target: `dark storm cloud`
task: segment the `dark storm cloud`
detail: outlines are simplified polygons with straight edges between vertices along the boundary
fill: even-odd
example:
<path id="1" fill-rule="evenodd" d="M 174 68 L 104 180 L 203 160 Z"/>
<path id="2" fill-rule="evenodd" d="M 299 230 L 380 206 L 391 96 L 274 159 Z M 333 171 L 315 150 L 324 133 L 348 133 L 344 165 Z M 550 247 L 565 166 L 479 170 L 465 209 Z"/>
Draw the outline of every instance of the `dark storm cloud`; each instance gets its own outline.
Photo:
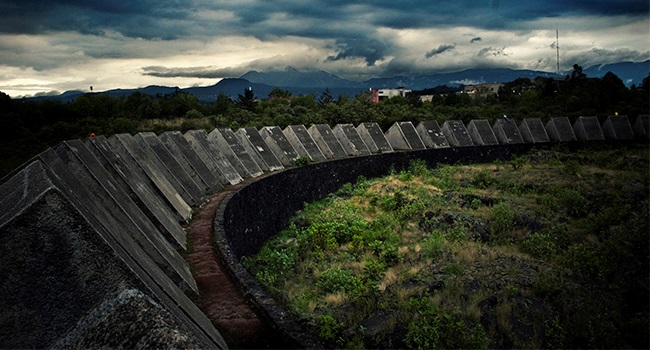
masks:
<path id="1" fill-rule="evenodd" d="M 377 61 L 382 59 L 391 51 L 388 45 L 382 41 L 370 38 L 357 38 L 359 39 L 338 40 L 336 46 L 338 53 L 336 56 L 331 56 L 327 58 L 330 61 L 334 61 L 349 58 L 363 58 L 368 66 L 374 65 Z"/>
<path id="2" fill-rule="evenodd" d="M 292 36 L 309 39 L 324 39 L 330 42 L 335 53 L 325 60 L 332 61 L 354 58 L 362 59 L 369 67 L 389 57 L 399 56 L 401 49 L 381 39 L 377 32 L 384 28 L 394 29 L 445 28 L 464 26 L 487 30 L 500 29 L 529 30 L 528 22 L 539 19 L 581 15 L 608 16 L 616 15 L 637 18 L 647 18 L 649 7 L 648 0 L 579 0 L 575 1 L 557 0 L 534 1 L 496 0 L 443 0 L 439 1 L 415 0 L 407 3 L 391 0 L 360 1 L 326 0 L 300 1 L 296 0 L 274 1 L 255 0 L 243 2 L 225 0 L 152 0 L 134 1 L 112 0 L 93 1 L 83 0 L 0 0 L 0 34 L 32 34 L 70 32 L 100 36 L 118 34 L 130 38 L 140 38 L 156 40 L 185 39 L 208 41 L 223 35 L 251 36 L 264 41 L 272 41 L 280 37 Z M 478 57 L 503 55 L 503 49 L 486 48 L 478 52 Z M 455 48 L 452 45 L 443 45 L 426 53 L 426 59 Z M 91 57 L 115 57 L 111 52 L 98 52 Z M 481 42 L 481 37 L 474 37 L 469 43 Z M 118 57 L 125 57 L 129 52 L 120 52 Z"/>
<path id="3" fill-rule="evenodd" d="M 246 68 L 234 68 L 230 67 L 226 68 L 202 67 L 180 68 L 171 68 L 156 66 L 150 66 L 148 67 L 143 67 L 143 75 L 170 78 L 184 77 L 197 78 L 206 78 L 210 79 L 239 76 L 245 73 L 250 69 Z"/>
<path id="4" fill-rule="evenodd" d="M 394 1 L 353 2 L 349 1 L 251 1 L 242 3 L 229 1 L 192 1 L 169 0 L 155 1 L 150 0 L 129 2 L 120 0 L 95 1 L 79 0 L 49 1 L 37 0 L 0 0 L 0 33 L 34 33 L 64 30 L 87 32 L 117 31 L 127 36 L 150 38 L 166 38 L 180 36 L 190 36 L 195 32 L 214 35 L 222 33 L 238 33 L 257 36 L 298 34 L 295 28 L 269 25 L 269 19 L 276 15 L 285 16 L 289 21 L 298 19 L 304 24 L 302 31 L 308 37 L 328 37 L 336 39 L 340 31 L 346 32 L 351 27 L 358 28 L 365 25 L 369 28 L 380 26 L 399 29 L 465 25 L 488 28 L 517 26 L 520 21 L 569 14 L 647 16 L 649 9 L 648 1 L 643 0 L 627 1 L 580 0 L 576 1 L 554 0 L 521 2 L 512 0 L 488 1 L 463 0 L 459 1 L 441 1 L 417 0 L 405 4 Z M 195 20 L 196 16 L 207 10 L 224 10 L 233 13 L 235 21 L 224 23 L 217 19 Z M 360 36 L 371 31 L 361 29 Z"/>
<path id="5" fill-rule="evenodd" d="M 426 58 L 430 58 L 448 51 L 453 50 L 456 46 L 457 45 L 452 45 L 444 44 L 426 53 L 425 56 Z"/>

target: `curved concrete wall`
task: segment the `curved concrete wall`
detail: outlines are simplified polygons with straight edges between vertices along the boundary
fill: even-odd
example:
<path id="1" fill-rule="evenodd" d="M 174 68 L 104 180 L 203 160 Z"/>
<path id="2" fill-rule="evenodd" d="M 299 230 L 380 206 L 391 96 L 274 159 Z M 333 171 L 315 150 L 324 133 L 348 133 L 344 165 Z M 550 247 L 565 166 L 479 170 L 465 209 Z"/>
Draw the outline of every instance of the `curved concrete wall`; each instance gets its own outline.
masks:
<path id="1" fill-rule="evenodd" d="M 430 162 L 477 161 L 508 157 L 547 140 L 587 140 L 648 138 L 648 116 L 642 116 L 632 127 L 626 117 L 611 117 L 601 128 L 596 117 L 581 117 L 571 125 L 565 120 L 552 120 L 544 127 L 539 120 L 525 120 L 518 126 L 510 121 L 494 123 L 494 132 L 485 121 L 473 121 L 468 128 L 458 121 L 447 121 L 441 126 L 432 120 L 414 127 L 412 123 L 397 123 L 384 135 L 376 124 L 325 126 L 290 126 L 283 131 L 276 127 L 266 127 L 259 131 L 249 128 L 240 130 L 216 129 L 209 133 L 201 130 L 178 133 L 99 136 L 85 141 L 71 140 L 43 152 L 0 181 L 0 348 L 69 346 L 180 347 L 227 348 L 220 334 L 184 293 L 198 290 L 188 265 L 178 253 L 187 243 L 181 224 L 191 218 L 193 210 L 201 206 L 209 194 L 250 176 L 259 176 L 262 170 L 280 170 L 246 186 L 219 210 L 223 227 L 220 248 L 234 270 L 241 268 L 238 261 L 241 256 L 252 253 L 272 234 L 284 225 L 291 214 L 305 202 L 320 198 L 361 175 L 369 177 L 384 174 L 392 164 L 399 168 L 417 157 Z M 310 166 L 282 170 L 296 160 L 318 161 Z M 153 338 L 149 334 L 161 328 L 167 336 Z M 254 283 L 243 290 L 253 293 Z M 129 324 L 138 318 L 138 328 Z M 347 155 L 336 152 L 342 146 Z"/>

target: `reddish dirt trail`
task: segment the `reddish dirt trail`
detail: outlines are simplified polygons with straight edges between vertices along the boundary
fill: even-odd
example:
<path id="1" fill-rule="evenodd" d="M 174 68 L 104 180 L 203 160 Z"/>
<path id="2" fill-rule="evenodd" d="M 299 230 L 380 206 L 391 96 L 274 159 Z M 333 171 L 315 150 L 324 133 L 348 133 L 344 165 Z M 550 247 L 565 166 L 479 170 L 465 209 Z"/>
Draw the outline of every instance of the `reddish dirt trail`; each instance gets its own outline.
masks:
<path id="1" fill-rule="evenodd" d="M 213 224 L 216 210 L 222 201 L 231 193 L 242 187 L 243 183 L 233 186 L 229 186 L 220 192 L 212 196 L 209 201 L 195 216 L 190 224 L 186 227 L 188 240 L 188 250 L 184 257 L 193 266 L 200 296 L 199 307 L 208 317 L 225 339 L 230 348 L 257 348 L 284 348 L 282 340 L 247 303 L 228 273 L 221 258 L 214 250 L 212 244 Z"/>

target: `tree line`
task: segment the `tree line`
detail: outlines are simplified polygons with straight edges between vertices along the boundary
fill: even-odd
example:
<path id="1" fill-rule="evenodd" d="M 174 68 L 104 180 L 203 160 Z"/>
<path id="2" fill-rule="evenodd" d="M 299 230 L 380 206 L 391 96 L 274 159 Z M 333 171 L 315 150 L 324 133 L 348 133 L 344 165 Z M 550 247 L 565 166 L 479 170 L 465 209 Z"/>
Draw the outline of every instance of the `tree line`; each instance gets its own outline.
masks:
<path id="1" fill-rule="evenodd" d="M 91 133 L 108 136 L 113 134 L 151 131 L 158 133 L 169 130 L 211 129 L 217 127 L 234 129 L 246 126 L 260 127 L 274 125 L 283 127 L 294 124 L 328 124 L 332 126 L 343 123 L 377 122 L 385 131 L 396 121 L 412 121 L 435 120 L 439 122 L 450 119 L 461 120 L 466 123 L 473 119 L 487 119 L 491 122 L 505 114 L 511 119 L 536 118 L 547 120 L 552 117 L 565 116 L 572 120 L 580 116 L 597 116 L 602 119 L 615 113 L 632 117 L 649 113 L 649 76 L 644 78 L 640 85 L 628 88 L 615 74 L 609 72 L 601 78 L 587 78 L 579 65 L 574 65 L 574 71 L 564 79 L 539 77 L 535 79 L 521 78 L 504 84 L 496 94 L 481 94 L 477 96 L 453 92 L 453 88 L 443 86 L 382 100 L 376 104 L 367 92 L 353 96 L 341 95 L 334 98 L 327 88 L 320 96 L 308 95 L 294 96 L 288 91 L 275 87 L 268 96 L 256 96 L 254 91 L 247 89 L 235 99 L 221 93 L 212 103 L 201 103 L 197 97 L 177 90 L 174 94 L 153 96 L 137 92 L 127 96 L 113 97 L 100 93 L 84 94 L 68 104 L 55 100 L 32 101 L 27 99 L 14 100 L 0 91 L 0 177 L 45 149 L 65 140 L 88 137 Z M 420 95 L 435 93 L 430 101 L 422 101 Z"/>

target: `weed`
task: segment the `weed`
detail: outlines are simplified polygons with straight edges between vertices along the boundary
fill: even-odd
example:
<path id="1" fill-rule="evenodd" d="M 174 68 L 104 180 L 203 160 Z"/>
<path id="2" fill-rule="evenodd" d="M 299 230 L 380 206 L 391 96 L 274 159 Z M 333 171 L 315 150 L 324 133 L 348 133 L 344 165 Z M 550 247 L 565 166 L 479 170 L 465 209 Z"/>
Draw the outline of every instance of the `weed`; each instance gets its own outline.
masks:
<path id="1" fill-rule="evenodd" d="M 490 216 L 490 223 L 491 229 L 493 234 L 497 237 L 505 238 L 510 231 L 514 228 L 514 213 L 510 204 L 505 202 L 500 203 L 495 205 L 491 208 Z"/>
<path id="2" fill-rule="evenodd" d="M 495 181 L 494 175 L 489 171 L 485 169 L 483 169 L 474 174 L 473 178 L 472 183 L 478 188 L 484 189 L 490 187 Z"/>
<path id="3" fill-rule="evenodd" d="M 297 167 L 308 165 L 312 163 L 312 159 L 308 156 L 301 156 L 293 161 L 293 165 Z"/>

